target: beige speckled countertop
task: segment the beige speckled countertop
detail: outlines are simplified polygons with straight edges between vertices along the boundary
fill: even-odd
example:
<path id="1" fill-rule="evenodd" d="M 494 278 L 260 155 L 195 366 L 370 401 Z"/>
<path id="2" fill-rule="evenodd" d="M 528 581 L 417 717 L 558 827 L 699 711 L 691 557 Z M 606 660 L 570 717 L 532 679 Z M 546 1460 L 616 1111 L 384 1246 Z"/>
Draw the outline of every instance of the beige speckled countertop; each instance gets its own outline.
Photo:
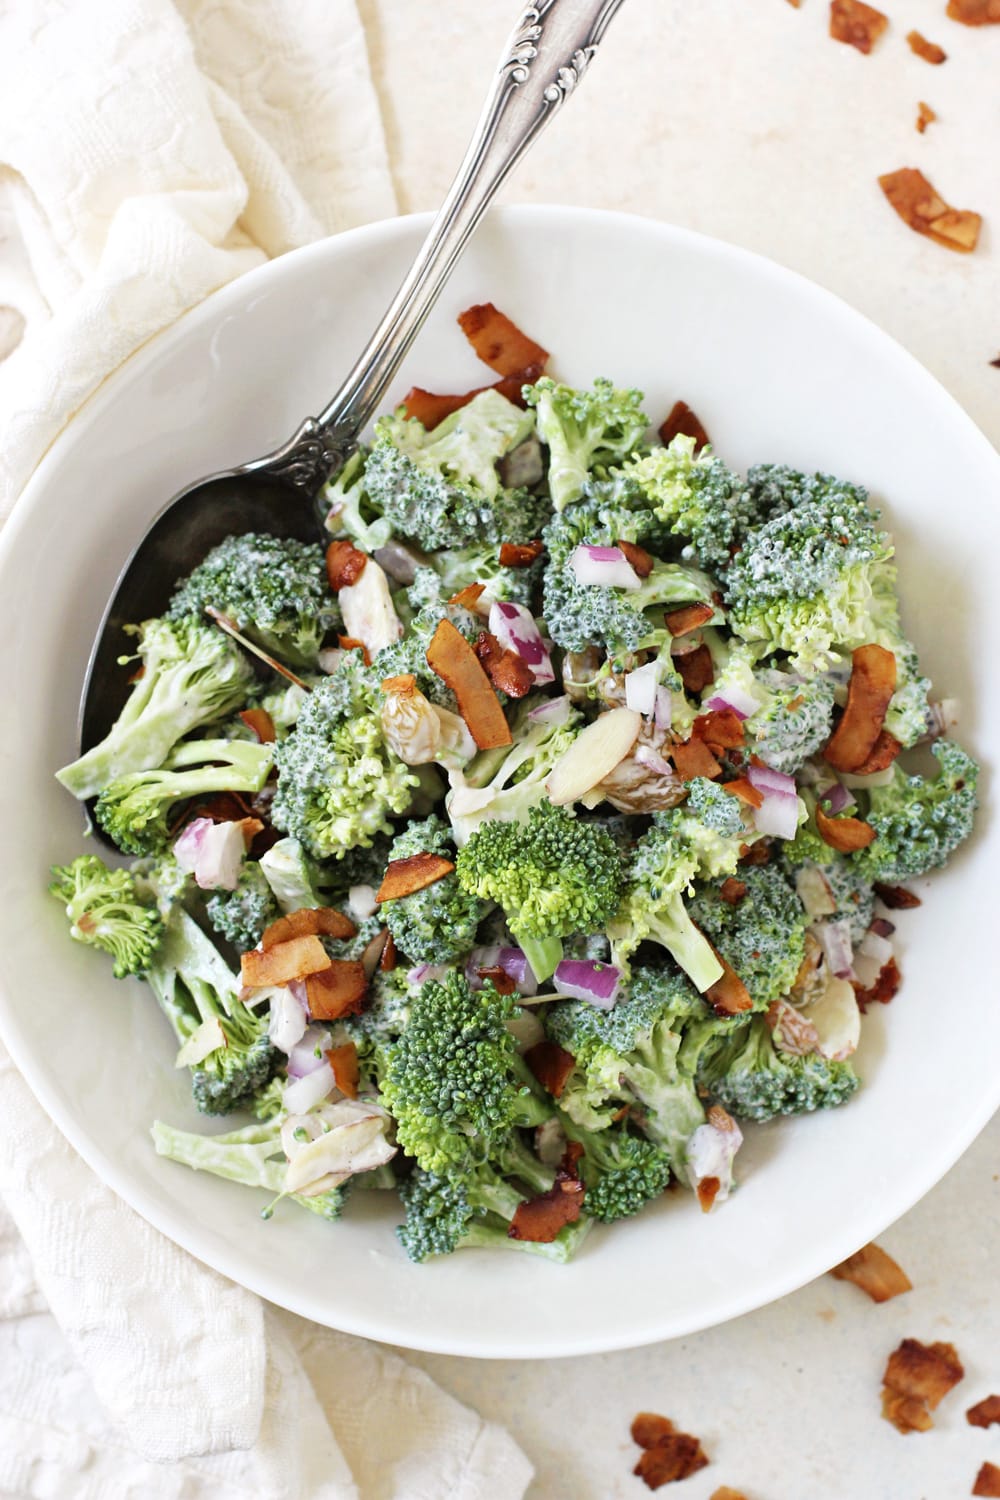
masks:
<path id="1" fill-rule="evenodd" d="M 996 171 L 1000 104 L 1000 26 L 969 30 L 944 17 L 944 0 L 883 0 L 891 26 L 869 57 L 828 39 L 826 0 L 695 0 L 626 0 L 579 101 L 554 125 L 506 189 L 507 201 L 560 201 L 629 210 L 697 229 L 766 254 L 834 290 L 906 345 L 949 389 L 996 444 L 1000 440 L 1000 328 L 1000 175 Z M 1000 1427 L 982 1432 L 965 1424 L 965 1408 L 1000 1386 L 1000 1124 L 996 1119 L 944 1181 L 882 1239 L 914 1280 L 914 1292 L 877 1308 L 852 1286 L 825 1278 L 772 1306 L 696 1337 L 613 1355 L 538 1363 L 410 1355 L 446 1388 L 508 1426 L 537 1466 L 529 1500 L 625 1500 L 648 1493 L 629 1473 L 638 1453 L 627 1436 L 630 1419 L 640 1408 L 663 1411 L 701 1437 L 713 1462 L 676 1492 L 687 1500 L 705 1500 L 724 1483 L 757 1500 L 943 1500 L 969 1495 L 981 1461 L 1000 1463 Z M 401 210 L 435 207 L 447 185 L 479 106 L 483 82 L 514 16 L 513 0 L 359 0 L 381 97 Z M 903 1336 L 954 1341 L 966 1363 L 966 1381 L 939 1407 L 933 1432 L 903 1438 L 878 1417 L 880 1376 L 887 1355 Z M 888 208 L 874 179 L 901 166 L 919 166 L 952 205 L 981 211 L 985 227 L 975 255 L 957 256 L 910 232 Z M 934 68 L 909 52 L 904 35 L 914 25 L 949 52 L 947 63 Z M 921 98 L 940 116 L 921 137 L 913 126 Z"/>

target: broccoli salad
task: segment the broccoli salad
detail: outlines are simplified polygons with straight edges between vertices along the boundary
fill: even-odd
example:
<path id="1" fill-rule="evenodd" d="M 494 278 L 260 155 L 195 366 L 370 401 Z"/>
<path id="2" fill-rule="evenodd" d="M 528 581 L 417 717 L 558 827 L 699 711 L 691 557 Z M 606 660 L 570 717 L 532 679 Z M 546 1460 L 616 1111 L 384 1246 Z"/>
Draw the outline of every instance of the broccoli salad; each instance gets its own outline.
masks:
<path id="1" fill-rule="evenodd" d="M 544 375 L 547 354 L 488 303 L 464 326 L 494 335 L 476 347 L 501 380 L 461 398 L 415 390 L 325 487 L 328 537 L 315 545 L 268 535 L 232 535 L 178 584 L 164 615 L 134 625 L 130 697 L 108 735 L 57 775 L 129 862 L 111 867 L 92 852 L 54 870 L 51 892 L 65 908 L 72 938 L 111 954 L 114 977 L 143 979 L 169 1026 L 200 1112 L 234 1117 L 220 1135 L 155 1121 L 152 1142 L 160 1156 L 267 1192 L 266 1218 L 291 1202 L 333 1222 L 356 1190 L 396 1190 L 401 1251 L 417 1262 L 467 1247 L 516 1248 L 565 1262 L 594 1225 L 631 1217 L 676 1182 L 710 1211 L 731 1192 L 744 1123 L 846 1105 L 860 1084 L 852 1062 L 867 1007 L 891 1000 L 901 980 L 891 942 L 898 911 L 921 903 L 907 884 L 944 865 L 974 826 L 977 764 L 951 737 L 955 704 L 935 700 L 900 621 L 892 544 L 864 490 L 850 481 L 765 463 L 740 476 L 691 435 L 652 437 L 641 394 L 602 380 L 578 390 Z"/>

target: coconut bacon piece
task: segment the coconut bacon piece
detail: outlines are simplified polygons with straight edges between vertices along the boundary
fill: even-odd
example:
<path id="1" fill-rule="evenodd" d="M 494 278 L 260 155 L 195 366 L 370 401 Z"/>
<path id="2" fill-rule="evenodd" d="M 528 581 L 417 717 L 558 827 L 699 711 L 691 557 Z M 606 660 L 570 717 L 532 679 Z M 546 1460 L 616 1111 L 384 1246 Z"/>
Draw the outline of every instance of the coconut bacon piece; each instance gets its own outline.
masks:
<path id="1" fill-rule="evenodd" d="M 328 581 L 332 590 L 337 593 L 343 588 L 354 585 L 362 574 L 368 562 L 367 554 L 357 548 L 348 540 L 335 540 L 330 543 L 326 552 L 326 568 Z"/>
<path id="2" fill-rule="evenodd" d="M 664 617 L 666 628 L 674 638 L 681 637 L 699 628 L 710 620 L 715 612 L 714 605 L 698 602 L 681 606 L 666 613 Z"/>
<path id="3" fill-rule="evenodd" d="M 1000 1425 L 1000 1395 L 992 1394 L 967 1410 L 966 1414 L 967 1422 L 971 1425 L 985 1429 L 994 1424 Z"/>
<path id="4" fill-rule="evenodd" d="M 928 1345 L 913 1339 L 904 1339 L 889 1358 L 883 1378 L 882 1415 L 903 1433 L 928 1430 L 933 1424 L 930 1413 L 950 1390 L 964 1378 L 964 1369 L 953 1344 L 938 1342 Z"/>
<path id="5" fill-rule="evenodd" d="M 472 389 L 462 394 L 437 394 L 420 387 L 413 387 L 408 391 L 401 404 L 407 417 L 418 420 L 428 430 L 432 430 L 446 417 L 468 404 L 477 396 L 488 390 L 494 390 L 516 405 L 525 406 L 521 388 L 526 384 L 533 384 L 541 374 L 543 367 L 537 364 L 528 366 L 492 384 Z"/>
<path id="6" fill-rule="evenodd" d="M 264 931 L 260 940 L 260 946 L 265 952 L 292 939 L 308 936 L 328 936 L 335 939 L 346 939 L 356 935 L 357 929 L 353 921 L 334 908 L 302 908 L 276 919 Z"/>
<path id="7" fill-rule="evenodd" d="M 495 635 L 485 630 L 480 632 L 474 647 L 475 654 L 485 670 L 494 688 L 512 698 L 519 699 L 527 695 L 535 685 L 534 674 L 529 664 L 516 652 L 509 647 L 503 647 Z"/>
<path id="8" fill-rule="evenodd" d="M 550 1244 L 564 1226 L 579 1219 L 581 1211 L 584 1192 L 583 1184 L 576 1178 L 560 1172 L 552 1189 L 519 1205 L 508 1228 L 508 1238 Z"/>
<path id="9" fill-rule="evenodd" d="M 544 1040 L 526 1050 L 524 1060 L 542 1087 L 556 1099 L 561 1096 L 567 1080 L 575 1065 L 575 1059 L 572 1054 L 555 1042 Z"/>
<path id="10" fill-rule="evenodd" d="M 674 744 L 669 748 L 678 774 L 685 782 L 701 777 L 712 780 L 719 778 L 722 773 L 722 768 L 708 744 L 700 738 L 693 737 L 687 741 Z"/>
<path id="11" fill-rule="evenodd" d="M 281 942 L 267 950 L 255 949 L 241 955 L 241 977 L 243 985 L 248 988 L 286 985 L 293 980 L 305 979 L 328 966 L 331 961 L 317 935 L 303 935 Z"/>
<path id="12" fill-rule="evenodd" d="M 453 872 L 455 868 L 454 862 L 440 855 L 424 852 L 409 857 L 390 861 L 375 897 L 377 903 L 401 898 L 426 888 Z"/>
<path id="13" fill-rule="evenodd" d="M 934 65 L 939 65 L 947 59 L 947 55 L 942 47 L 924 38 L 921 33 L 914 29 L 909 32 L 906 39 L 912 51 L 928 63 Z"/>
<path id="14" fill-rule="evenodd" d="M 489 749 L 511 744 L 512 738 L 503 710 L 487 675 L 470 644 L 449 620 L 441 619 L 426 651 L 427 664 L 455 694 L 461 714 L 479 749 Z"/>
<path id="15" fill-rule="evenodd" d="M 500 547 L 498 560 L 501 566 L 515 568 L 527 567 L 537 560 L 543 550 L 543 544 L 540 538 L 527 543 L 515 543 L 503 542 Z"/>
<path id="16" fill-rule="evenodd" d="M 912 1289 L 912 1283 L 895 1260 L 876 1244 L 870 1243 L 832 1269 L 830 1273 L 836 1279 L 851 1281 L 877 1303 L 885 1302 Z"/>
<path id="17" fill-rule="evenodd" d="M 865 55 L 869 54 L 877 41 L 888 27 L 888 18 L 885 14 L 860 0 L 831 0 L 829 34 L 834 39 L 852 46 Z"/>
<path id="18" fill-rule="evenodd" d="M 852 668 L 846 705 L 842 716 L 823 752 L 825 760 L 837 770 L 854 774 L 871 756 L 882 732 L 886 712 L 896 687 L 897 675 L 896 659 L 893 653 L 875 644 L 859 646 L 852 652 Z"/>
<path id="19" fill-rule="evenodd" d="M 260 706 L 240 711 L 239 717 L 246 726 L 255 736 L 259 743 L 274 743 L 277 737 L 274 722 L 269 712 Z"/>
<path id="20" fill-rule="evenodd" d="M 976 1497 L 985 1497 L 985 1500 L 996 1500 L 1000 1495 L 1000 1467 L 986 1460 L 980 1467 L 971 1494 Z"/>
<path id="21" fill-rule="evenodd" d="M 520 375 L 530 367 L 536 367 L 540 372 L 545 366 L 549 356 L 547 350 L 523 333 L 521 329 L 491 302 L 470 306 L 458 316 L 458 323 L 480 359 L 498 374 L 504 376 Z"/>
<path id="22" fill-rule="evenodd" d="M 357 1099 L 360 1076 L 358 1054 L 355 1042 L 351 1041 L 344 1044 L 327 1050 L 326 1056 L 334 1075 L 336 1087 L 350 1099 Z"/>
<path id="23" fill-rule="evenodd" d="M 667 446 L 678 434 L 694 438 L 696 454 L 711 441 L 697 414 L 683 401 L 677 400 L 658 430 L 658 437 Z"/>
<path id="24" fill-rule="evenodd" d="M 707 1465 L 709 1461 L 698 1438 L 678 1431 L 670 1420 L 658 1414 L 641 1412 L 632 1420 L 631 1433 L 634 1442 L 644 1450 L 633 1471 L 653 1491 L 666 1484 L 684 1479 Z"/>
<path id="25" fill-rule="evenodd" d="M 692 696 L 697 696 L 714 681 L 714 665 L 711 653 L 708 647 L 702 642 L 693 650 L 673 657 L 673 664 L 681 678 L 686 692 Z"/>
<path id="26" fill-rule="evenodd" d="M 817 804 L 815 815 L 817 831 L 825 843 L 839 852 L 850 853 L 868 846 L 876 837 L 874 828 L 863 820 L 851 817 L 831 817 L 824 812 L 821 806 Z"/>
<path id="27" fill-rule="evenodd" d="M 363 964 L 360 960 L 328 960 L 327 968 L 306 977 L 306 993 L 309 1012 L 313 1020 L 335 1020 L 361 1011 L 369 980 Z"/>
<path id="28" fill-rule="evenodd" d="M 912 168 L 903 168 L 878 178 L 879 184 L 890 204 L 909 227 L 949 249 L 963 253 L 971 253 L 976 247 L 982 222 L 980 214 L 967 210 L 951 209 L 920 171 Z"/>
<path id="29" fill-rule="evenodd" d="M 948 0 L 947 11 L 948 17 L 969 26 L 976 26 L 990 24 L 1000 24 L 1000 0 Z"/>
<path id="30" fill-rule="evenodd" d="M 615 545 L 622 553 L 637 575 L 641 579 L 649 577 L 655 565 L 655 559 L 647 550 L 636 544 L 623 539 L 617 539 Z"/>
<path id="31" fill-rule="evenodd" d="M 745 985 L 738 975 L 719 952 L 713 948 L 716 956 L 723 969 L 722 975 L 704 992 L 704 999 L 718 1015 L 729 1016 L 739 1014 L 752 1009 L 753 1002 Z"/>

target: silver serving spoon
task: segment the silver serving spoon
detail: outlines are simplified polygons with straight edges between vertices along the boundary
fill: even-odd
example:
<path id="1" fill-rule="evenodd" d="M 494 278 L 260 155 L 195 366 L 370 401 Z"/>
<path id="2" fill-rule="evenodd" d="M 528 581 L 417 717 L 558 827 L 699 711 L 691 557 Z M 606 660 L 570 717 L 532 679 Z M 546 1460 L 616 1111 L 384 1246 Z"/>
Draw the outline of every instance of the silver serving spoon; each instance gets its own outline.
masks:
<path id="1" fill-rule="evenodd" d="M 346 462 L 441 291 L 470 236 L 501 184 L 581 79 L 622 0 L 543 0 L 524 10 L 506 46 L 464 160 L 407 277 L 336 395 L 317 418 L 308 417 L 285 444 L 267 455 L 198 481 L 168 502 L 128 560 L 107 609 L 91 655 L 80 712 L 81 752 L 103 739 L 123 706 L 129 688 L 116 664 L 123 647 L 122 627 L 164 612 L 176 582 L 200 562 L 212 547 L 234 532 L 258 531 L 315 541 L 320 524 L 315 499 L 325 480 Z"/>

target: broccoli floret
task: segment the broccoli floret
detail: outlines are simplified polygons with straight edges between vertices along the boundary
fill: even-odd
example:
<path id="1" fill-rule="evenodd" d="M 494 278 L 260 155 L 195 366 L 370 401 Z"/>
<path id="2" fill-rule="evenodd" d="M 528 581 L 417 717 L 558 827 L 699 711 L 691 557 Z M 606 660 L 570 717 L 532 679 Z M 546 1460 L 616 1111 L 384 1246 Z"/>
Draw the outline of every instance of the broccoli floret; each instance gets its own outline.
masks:
<path id="1" fill-rule="evenodd" d="M 397 947 L 414 962 L 447 963 L 466 953 L 475 945 L 477 928 L 485 909 L 477 897 L 462 888 L 455 874 L 451 873 L 431 885 L 406 896 L 383 902 L 381 913 Z M 393 840 L 389 853 L 390 860 L 404 859 L 422 853 L 436 854 L 454 860 L 455 852 L 448 825 L 435 814 L 411 824 Z"/>
<path id="2" fill-rule="evenodd" d="M 263 786 L 271 769 L 274 749 L 273 745 L 210 739 L 197 739 L 178 743 L 160 767 L 127 774 L 105 786 L 96 802 L 95 815 L 99 824 L 122 850 L 137 855 L 164 854 L 170 840 L 170 821 L 173 808 L 182 800 L 223 792 L 258 793 Z"/>
<path id="3" fill-rule="evenodd" d="M 613 838 L 598 824 L 578 820 L 571 812 L 545 801 L 529 811 L 526 822 L 486 822 L 477 829 L 458 854 L 456 869 L 462 889 L 503 906 L 511 931 L 526 954 L 534 974 L 541 982 L 552 974 L 562 955 L 561 938 L 602 929 L 617 908 L 622 886 L 622 860 Z"/>
<path id="4" fill-rule="evenodd" d="M 523 391 L 526 401 L 536 409 L 538 435 L 549 451 L 548 482 L 554 508 L 559 512 L 578 499 L 589 472 L 598 466 L 606 468 L 618 465 L 640 445 L 650 422 L 641 409 L 642 393 L 635 389 L 617 390 L 607 378 L 596 379 L 592 390 L 575 389 L 544 377 Z"/>
<path id="5" fill-rule="evenodd" d="M 249 533 L 227 537 L 177 586 L 168 613 L 175 620 L 187 615 L 200 616 L 209 605 L 229 616 L 244 634 L 271 654 L 294 665 L 314 665 L 325 635 L 337 619 L 336 605 L 327 580 L 323 547 L 261 533 Z"/>
<path id="6" fill-rule="evenodd" d="M 561 1263 L 570 1260 L 584 1237 L 590 1222 L 584 1218 L 565 1226 L 550 1244 L 509 1238 L 507 1228 L 524 1196 L 489 1168 L 479 1166 L 470 1173 L 432 1174 L 419 1168 L 399 1186 L 406 1213 L 406 1222 L 397 1229 L 399 1240 L 410 1260 L 420 1263 L 431 1257 L 450 1254 L 465 1248 L 518 1249 Z"/>
<path id="7" fill-rule="evenodd" d="M 365 450 L 360 448 L 353 454 L 339 474 L 330 480 L 324 488 L 323 497 L 329 508 L 325 524 L 328 531 L 335 536 L 347 536 L 364 552 L 372 554 L 388 543 L 392 536 L 392 523 L 380 514 L 372 503 L 364 482 Z"/>
<path id="8" fill-rule="evenodd" d="M 231 891 L 222 889 L 214 891 L 207 900 L 206 913 L 214 931 L 241 953 L 256 947 L 266 927 L 281 915 L 281 910 L 258 863 L 246 860 L 243 865 L 235 889 Z"/>
<path id="9" fill-rule="evenodd" d="M 292 834 L 316 857 L 340 858 L 348 848 L 371 845 L 378 833 L 391 831 L 390 816 L 404 813 L 410 806 L 419 778 L 388 748 L 382 731 L 377 683 L 365 669 L 359 652 L 348 652 L 334 675 L 313 690 L 291 734 L 274 749 L 278 780 L 270 814 L 275 828 Z"/>
<path id="10" fill-rule="evenodd" d="M 702 1054 L 698 1075 L 699 1086 L 733 1115 L 761 1122 L 777 1115 L 797 1114 L 839 1106 L 852 1096 L 860 1082 L 850 1062 L 829 1060 L 816 1054 L 793 1055 L 777 1050 L 765 1016 L 757 1016 L 733 1029 L 728 1035 L 717 1036 Z"/>
<path id="11" fill-rule="evenodd" d="M 223 1114 L 241 1107 L 269 1082 L 278 1056 L 269 1038 L 267 1012 L 258 1015 L 239 1000 L 241 984 L 215 946 L 185 911 L 176 909 L 167 923 L 164 939 L 148 969 L 147 979 L 180 1044 L 179 1061 L 182 1066 L 193 1051 L 192 1090 L 196 1106 L 206 1114 Z"/>
<path id="12" fill-rule="evenodd" d="M 698 776 L 688 783 L 687 813 L 704 824 L 706 828 L 728 840 L 736 838 L 745 840 L 749 836 L 741 814 L 739 799 L 726 792 L 720 784 Z"/>
<path id="13" fill-rule="evenodd" d="M 843 920 L 849 923 L 852 944 L 859 944 L 870 926 L 874 912 L 875 893 L 873 887 L 852 861 L 838 856 L 823 869 L 823 875 L 836 904 L 836 910 L 826 920 Z"/>
<path id="14" fill-rule="evenodd" d="M 474 992 L 460 973 L 451 970 L 439 981 L 429 980 L 411 992 L 407 1024 L 400 1037 L 385 1048 L 386 1065 L 382 1085 L 382 1104 L 395 1118 L 399 1143 L 426 1171 L 439 1172 L 489 1158 L 516 1126 L 539 1124 L 551 1111 L 519 1054 L 507 1023 L 518 1009 L 512 996 L 501 996 L 490 983 Z"/>
<path id="15" fill-rule="evenodd" d="M 448 549 L 429 554 L 426 567 L 418 567 L 408 595 L 412 606 L 417 609 L 430 605 L 439 609 L 454 595 L 467 586 L 478 583 L 483 585 L 482 600 L 487 603 L 502 600 L 530 606 L 542 574 L 543 563 L 540 557 L 527 567 L 502 567 L 499 561 L 499 549 L 496 543 L 486 541 L 461 549 Z"/>
<path id="16" fill-rule="evenodd" d="M 743 482 L 706 448 L 695 458 L 695 438 L 679 435 L 665 448 L 659 447 L 625 465 L 625 473 L 641 485 L 655 516 L 668 532 L 690 543 L 686 551 L 708 569 L 724 571 L 749 527 L 759 519 Z"/>
<path id="17" fill-rule="evenodd" d="M 799 797 L 806 810 L 806 817 L 798 826 L 794 839 L 783 841 L 780 846 L 782 858 L 789 867 L 795 868 L 807 862 L 825 867 L 831 865 L 838 857 L 837 852 L 823 840 L 817 830 L 815 819 L 816 799 L 810 788 L 799 787 Z"/>
<path id="18" fill-rule="evenodd" d="M 137 656 L 122 661 L 140 660 L 141 667 L 121 714 L 105 739 L 57 774 L 57 779 L 77 798 L 87 798 L 118 777 L 161 765 L 176 742 L 193 729 L 222 717 L 246 699 L 254 675 L 247 659 L 231 639 L 215 626 L 192 618 L 151 620 L 131 629 L 139 638 Z"/>
<path id="19" fill-rule="evenodd" d="M 594 1132 L 586 1131 L 577 1126 L 566 1125 L 566 1135 L 584 1148 L 577 1169 L 585 1187 L 582 1212 L 607 1224 L 634 1215 L 665 1190 L 670 1179 L 670 1162 L 664 1150 L 651 1139 L 634 1134 L 627 1122 Z"/>
<path id="20" fill-rule="evenodd" d="M 145 975 L 163 936 L 163 921 L 156 905 L 147 901 L 137 888 L 132 873 L 123 869 L 109 869 L 97 856 L 79 856 L 67 867 L 53 867 L 49 892 L 65 906 L 72 938 L 108 952 L 114 959 L 114 978 Z"/>
<path id="21" fill-rule="evenodd" d="M 436 603 L 430 602 L 416 613 L 407 627 L 403 638 L 379 651 L 375 658 L 370 672 L 377 685 L 390 676 L 413 675 L 421 692 L 435 705 L 454 711 L 457 705 L 453 692 L 429 666 L 426 659 L 427 648 L 442 618 L 446 618 L 473 644 L 483 628 L 482 620 L 457 606 L 444 602 Z M 417 570 L 421 577 L 428 570 Z"/>
<path id="22" fill-rule="evenodd" d="M 748 866 L 741 871 L 740 879 L 746 887 L 746 895 L 734 905 L 722 899 L 717 884 L 705 885 L 688 906 L 693 920 L 742 979 L 757 1009 L 788 993 L 805 958 L 805 930 L 809 920 L 793 887 L 774 863 L 761 866 Z"/>
<path id="23" fill-rule="evenodd" d="M 302 909 L 312 909 L 333 904 L 345 896 L 351 884 L 380 883 L 384 862 L 375 881 L 346 879 L 353 872 L 356 855 L 363 853 L 367 855 L 373 851 L 352 851 L 334 866 L 327 868 L 309 856 L 298 839 L 285 836 L 273 844 L 260 858 L 259 866 L 282 913 L 289 913 Z"/>
<path id="24" fill-rule="evenodd" d="M 830 676 L 818 675 L 806 680 L 795 674 L 774 670 L 761 670 L 756 673 L 754 681 L 756 695 L 761 705 L 746 721 L 745 728 L 753 749 L 772 770 L 793 776 L 809 758 L 827 742 L 832 730 L 835 684 Z"/>
<path id="25" fill-rule="evenodd" d="M 915 647 L 896 630 L 884 629 L 872 638 L 895 655 L 897 672 L 896 689 L 887 709 L 883 727 L 899 741 L 904 748 L 910 748 L 928 735 L 932 727 L 928 698 L 932 681 L 922 675 Z"/>
<path id="26" fill-rule="evenodd" d="M 470 547 L 483 541 L 526 540 L 538 533 L 547 505 L 526 490 L 504 490 L 497 472 L 496 463 L 532 432 L 533 417 L 505 399 L 498 391 L 487 389 L 429 431 L 418 421 L 397 414 L 379 419 L 365 469 L 365 488 L 371 504 L 391 523 L 393 532 L 429 550 Z"/>
<path id="27" fill-rule="evenodd" d="M 954 742 L 939 739 L 931 748 L 941 767 L 935 778 L 904 774 L 898 767 L 890 785 L 871 788 L 866 820 L 876 831 L 875 841 L 851 857 L 858 871 L 872 881 L 898 882 L 918 877 L 945 864 L 955 850 L 972 832 L 977 805 L 978 766 L 971 756 Z"/>
<path id="28" fill-rule="evenodd" d="M 445 805 L 457 846 L 461 847 L 478 827 L 493 821 L 524 821 L 532 808 L 548 801 L 545 783 L 557 761 L 569 747 L 583 722 L 580 715 L 565 699 L 552 701 L 550 706 L 533 694 L 522 701 L 511 728 L 512 744 L 509 750 L 489 751 L 476 758 L 462 775 L 454 774 Z"/>
<path id="29" fill-rule="evenodd" d="M 881 629 L 894 627 L 897 616 L 891 543 L 877 527 L 877 514 L 868 508 L 864 490 L 818 475 L 814 498 L 805 499 L 748 532 L 745 544 L 733 559 L 726 576 L 732 630 L 752 644 L 760 656 L 781 650 L 790 654 L 792 668 L 809 673 L 824 669 L 834 658 L 834 647 L 852 647 L 873 640 Z"/>

